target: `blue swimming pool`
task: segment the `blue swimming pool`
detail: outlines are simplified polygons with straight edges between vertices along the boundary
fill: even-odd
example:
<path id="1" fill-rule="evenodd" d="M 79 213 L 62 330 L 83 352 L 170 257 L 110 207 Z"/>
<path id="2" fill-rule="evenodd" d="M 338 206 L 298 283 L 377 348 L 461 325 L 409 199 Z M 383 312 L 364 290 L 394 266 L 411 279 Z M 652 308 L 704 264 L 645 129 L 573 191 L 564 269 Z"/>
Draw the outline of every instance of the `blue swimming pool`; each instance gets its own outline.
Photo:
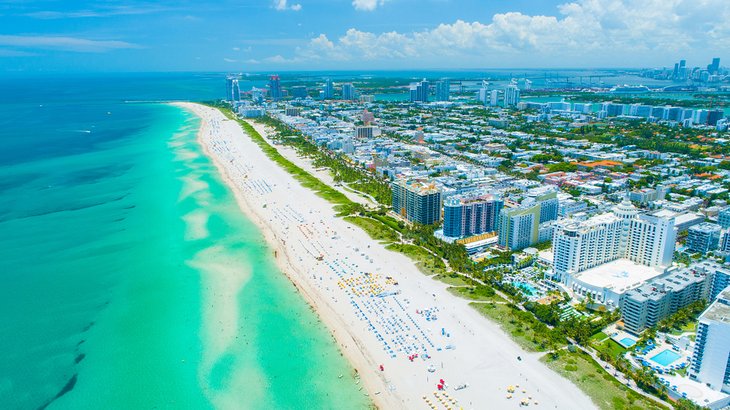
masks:
<path id="1" fill-rule="evenodd" d="M 627 348 L 629 348 L 635 345 L 636 343 L 636 341 L 631 338 L 627 337 L 624 338 L 620 340 L 620 342 L 621 345 Z"/>
<path id="2" fill-rule="evenodd" d="M 513 287 L 514 286 L 521 289 L 524 292 L 529 295 L 536 295 L 537 293 L 537 289 L 532 285 L 525 282 L 516 281 L 512 282 Z"/>
<path id="3" fill-rule="evenodd" d="M 666 349 L 658 354 L 649 359 L 660 365 L 665 367 L 669 366 L 674 362 L 681 358 L 682 356 L 670 349 Z"/>

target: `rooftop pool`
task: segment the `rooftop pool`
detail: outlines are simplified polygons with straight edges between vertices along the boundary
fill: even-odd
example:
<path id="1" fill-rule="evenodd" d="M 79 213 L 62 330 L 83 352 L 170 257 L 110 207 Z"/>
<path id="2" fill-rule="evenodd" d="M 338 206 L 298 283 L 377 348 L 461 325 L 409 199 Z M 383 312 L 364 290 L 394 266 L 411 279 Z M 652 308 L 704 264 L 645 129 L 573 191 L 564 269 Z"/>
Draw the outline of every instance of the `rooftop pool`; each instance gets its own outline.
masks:
<path id="1" fill-rule="evenodd" d="M 682 357 L 681 355 L 677 353 L 670 349 L 666 349 L 650 358 L 650 360 L 662 366 L 667 367 Z"/>

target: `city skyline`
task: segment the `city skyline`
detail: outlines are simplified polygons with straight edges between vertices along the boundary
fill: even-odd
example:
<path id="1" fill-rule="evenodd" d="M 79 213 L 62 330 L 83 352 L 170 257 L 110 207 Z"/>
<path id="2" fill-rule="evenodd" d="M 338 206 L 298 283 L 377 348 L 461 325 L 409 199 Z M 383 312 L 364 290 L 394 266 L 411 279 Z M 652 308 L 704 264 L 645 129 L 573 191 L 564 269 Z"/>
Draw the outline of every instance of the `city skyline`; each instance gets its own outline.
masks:
<path id="1" fill-rule="evenodd" d="M 433 0 L 423 3 L 407 0 L 358 0 L 333 3 L 320 0 L 271 0 L 248 5 L 225 1 L 213 3 L 129 2 L 112 5 L 85 0 L 61 4 L 49 1 L 0 2 L 0 21 L 5 29 L 0 35 L 0 72 L 72 71 L 260 71 L 377 69 L 536 68 L 583 68 L 670 67 L 681 57 L 690 66 L 705 66 L 730 44 L 730 3 L 712 0 L 693 5 L 683 0 L 672 3 L 593 0 L 500 3 L 494 2 Z"/>

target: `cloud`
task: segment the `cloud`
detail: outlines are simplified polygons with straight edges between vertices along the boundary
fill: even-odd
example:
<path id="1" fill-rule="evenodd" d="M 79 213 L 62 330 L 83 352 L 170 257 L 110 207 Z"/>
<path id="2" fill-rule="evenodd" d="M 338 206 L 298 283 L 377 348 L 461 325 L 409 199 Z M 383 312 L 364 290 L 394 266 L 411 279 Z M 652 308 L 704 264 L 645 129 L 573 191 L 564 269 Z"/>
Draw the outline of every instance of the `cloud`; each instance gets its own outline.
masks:
<path id="1" fill-rule="evenodd" d="M 353 0 L 352 3 L 353 7 L 357 10 L 366 11 L 371 11 L 375 10 L 378 6 L 382 6 L 386 0 Z"/>
<path id="2" fill-rule="evenodd" d="M 58 19 L 92 18 L 99 17 L 107 17 L 125 15 L 135 15 L 150 14 L 172 10 L 171 8 L 154 5 L 135 6 L 123 5 L 117 6 L 104 6 L 94 9 L 90 9 L 66 11 L 60 11 L 48 10 L 26 13 L 25 16 L 38 19 L 43 19 L 47 20 Z"/>
<path id="3" fill-rule="evenodd" d="M 295 11 L 300 11 L 302 8 L 301 4 L 297 3 L 289 5 L 287 0 L 274 0 L 274 8 L 279 11 L 284 11 L 288 10 Z"/>
<path id="4" fill-rule="evenodd" d="M 56 50 L 82 52 L 105 52 L 110 50 L 140 48 L 140 46 L 135 44 L 122 41 L 112 40 L 94 40 L 81 38 L 60 36 L 32 36 L 10 35 L 0 35 L 0 46 L 6 46 L 18 48 Z"/>
<path id="5" fill-rule="evenodd" d="M 494 14 L 488 22 L 459 20 L 420 31 L 374 33 L 351 28 L 338 38 L 330 38 L 323 33 L 313 38 L 305 45 L 295 48 L 296 57 L 305 60 L 358 61 L 390 61 L 397 59 L 412 63 L 427 62 L 445 65 L 455 61 L 466 62 L 473 66 L 508 66 L 525 62 L 532 65 L 546 63 L 553 65 L 579 64 L 632 65 L 642 63 L 652 56 L 675 55 L 679 56 L 711 50 L 727 50 L 730 46 L 730 2 L 722 0 L 576 0 L 558 6 L 554 15 L 531 15 L 515 12 Z M 355 0 L 352 5 L 363 10 L 372 10 L 383 2 L 379 0 Z"/>
<path id="6" fill-rule="evenodd" d="M 223 58 L 224 63 L 225 62 L 232 63 L 236 63 L 237 61 L 237 60 L 229 58 Z"/>

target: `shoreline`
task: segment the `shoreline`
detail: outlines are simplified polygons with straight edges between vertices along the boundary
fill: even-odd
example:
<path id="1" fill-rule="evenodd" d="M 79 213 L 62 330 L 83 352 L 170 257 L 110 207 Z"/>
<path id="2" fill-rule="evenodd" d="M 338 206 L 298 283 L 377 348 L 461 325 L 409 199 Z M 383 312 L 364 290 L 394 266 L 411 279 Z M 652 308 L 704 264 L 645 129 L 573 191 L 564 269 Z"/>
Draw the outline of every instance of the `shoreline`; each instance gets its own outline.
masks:
<path id="1" fill-rule="evenodd" d="M 239 189 L 235 189 L 235 185 L 230 174 L 218 157 L 212 153 L 204 138 L 204 127 L 205 119 L 196 108 L 204 107 L 194 104 L 176 102 L 171 104 L 189 111 L 200 118 L 201 126 L 196 137 L 198 144 L 202 147 L 204 154 L 210 158 L 217 169 L 222 179 L 231 190 L 241 211 L 256 225 L 269 246 L 273 251 L 274 260 L 279 270 L 285 274 L 296 290 L 306 301 L 322 323 L 324 323 L 338 347 L 340 354 L 346 358 L 356 374 L 363 382 L 369 392 L 384 391 L 386 387 L 383 380 L 365 375 L 360 369 L 377 366 L 363 355 L 361 349 L 354 348 L 347 339 L 343 340 L 346 334 L 354 346 L 360 346 L 353 335 L 348 334 L 345 322 L 334 320 L 338 315 L 331 307 L 316 297 L 304 286 L 300 285 L 301 278 L 293 277 L 294 272 L 301 274 L 291 262 L 293 258 L 286 249 L 271 228 L 259 214 L 255 212 L 253 207 Z M 391 408 L 392 403 L 378 400 L 369 394 L 370 399 L 377 408 Z M 322 307 L 332 311 L 330 315 L 323 315 Z"/>
<path id="2" fill-rule="evenodd" d="M 576 387 L 538 361 L 539 355 L 522 351 L 497 325 L 482 317 L 463 300 L 446 292 L 445 286 L 421 274 L 411 259 L 387 250 L 359 229 L 336 217 L 331 204 L 300 185 L 295 179 L 267 157 L 250 138 L 237 138 L 246 135 L 240 125 L 224 117 L 217 109 L 190 103 L 175 103 L 180 107 L 192 112 L 202 120 L 197 138 L 205 154 L 212 159 L 222 178 L 232 191 L 243 213 L 257 225 L 274 253 L 277 266 L 285 274 L 330 331 L 341 352 L 359 375 L 374 404 L 380 408 L 427 408 L 426 394 L 434 401 L 435 382 L 443 377 L 452 387 L 464 381 L 472 386 L 463 390 L 447 390 L 463 408 L 478 408 L 488 402 L 494 408 L 518 408 L 520 394 L 511 400 L 505 398 L 505 386 L 512 384 L 524 385 L 525 395 L 540 401 L 540 407 L 579 408 L 596 408 L 590 399 Z M 340 280 L 326 269 L 333 270 L 342 269 L 349 281 L 357 269 L 371 269 L 391 275 L 399 281 L 397 302 L 404 310 L 392 316 L 381 310 L 391 308 L 382 300 L 355 297 L 349 293 L 349 304 Z M 390 357 L 373 333 L 387 328 L 391 320 L 400 320 L 400 316 L 407 317 L 422 335 L 420 343 L 431 342 L 430 361 L 413 360 L 405 357 L 410 348 L 406 343 L 396 344 L 404 348 Z M 438 325 L 421 316 L 410 316 L 420 308 L 439 311 Z M 299 215 L 297 207 L 307 202 L 309 215 Z M 353 311 L 351 303 L 374 314 Z M 214 133 L 202 126 L 213 122 Z M 405 338 L 421 337 L 410 333 L 404 331 Z M 516 364 L 516 355 L 522 355 L 524 359 Z M 266 174 L 266 180 L 252 179 Z M 319 260 L 311 250 L 321 253 Z M 382 363 L 385 370 L 377 370 Z M 440 369 L 430 370 L 440 364 Z"/>

